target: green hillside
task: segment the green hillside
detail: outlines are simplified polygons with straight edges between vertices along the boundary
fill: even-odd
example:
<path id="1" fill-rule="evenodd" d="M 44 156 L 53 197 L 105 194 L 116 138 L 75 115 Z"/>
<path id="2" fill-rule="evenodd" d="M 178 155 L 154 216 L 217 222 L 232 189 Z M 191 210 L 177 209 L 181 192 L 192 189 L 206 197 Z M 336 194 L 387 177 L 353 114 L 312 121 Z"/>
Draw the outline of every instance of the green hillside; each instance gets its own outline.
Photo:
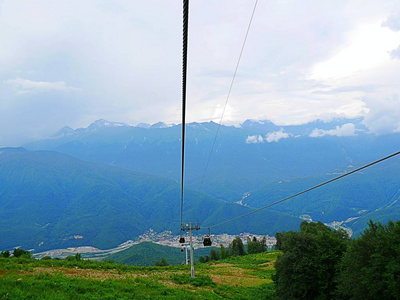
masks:
<path id="1" fill-rule="evenodd" d="M 92 246 L 102 249 L 113 248 L 126 241 L 134 238 L 151 228 L 158 232 L 170 230 L 175 234 L 179 234 L 180 224 L 180 185 L 175 181 L 146 174 L 134 172 L 120 168 L 82 161 L 67 155 L 51 151 L 27 151 L 22 148 L 2 148 L 0 152 L 0 250 L 9 250 L 18 246 L 39 252 L 51 249 L 84 246 Z M 191 190 L 185 190 L 185 218 L 208 225 L 249 212 L 250 208 L 232 203 L 225 202 Z M 273 235 L 277 231 L 297 228 L 300 220 L 287 214 L 270 211 L 266 211 L 247 219 L 245 223 L 235 222 L 217 230 L 233 234 L 246 231 L 254 233 Z"/>
<path id="2" fill-rule="evenodd" d="M 270 277 L 274 272 L 273 266 L 278 254 L 277 252 L 254 254 L 206 264 L 196 264 L 195 269 L 196 278 L 190 279 L 190 266 L 148 267 L 140 267 L 128 266 L 106 262 L 82 261 L 41 260 L 17 258 L 0 258 L 0 299 L 125 299 L 271 299 L 274 295 L 274 285 Z"/>
<path id="3" fill-rule="evenodd" d="M 163 257 L 167 260 L 168 264 L 175 265 L 183 264 L 185 260 L 185 252 L 181 252 L 180 248 L 177 248 L 159 245 L 151 242 L 142 242 L 141 244 L 135 245 L 131 247 L 126 250 L 108 256 L 105 260 L 111 260 L 117 263 L 120 263 L 128 265 L 145 266 L 149 266 L 153 265 Z M 195 256 L 195 261 L 197 262 L 200 256 L 209 255 L 211 249 L 217 249 L 213 247 L 209 247 L 207 248 L 202 248 L 194 250 Z"/>
<path id="4" fill-rule="evenodd" d="M 380 135 L 367 134 L 361 120 L 338 120 L 327 123 L 319 121 L 299 126 L 277 126 L 269 122 L 259 122 L 245 121 L 241 127 L 219 125 L 213 122 L 189 123 L 186 128 L 186 162 L 185 179 L 188 187 L 199 189 L 202 181 L 201 191 L 222 200 L 233 202 L 239 201 L 245 193 L 256 190 L 267 184 L 286 179 L 317 175 L 351 164 L 369 162 L 399 150 L 400 146 L 400 134 Z M 88 127 L 74 130 L 69 128 L 67 134 L 60 132 L 53 137 L 25 145 L 29 150 L 52 150 L 67 154 L 83 160 L 106 164 L 110 164 L 134 171 L 144 172 L 180 181 L 181 145 L 181 125 L 164 128 L 141 128 L 130 126 L 105 126 L 101 119 Z M 309 136 L 312 131 L 317 128 L 326 130 L 333 129 L 349 122 L 355 124 L 360 129 L 355 136 L 327 136 L 315 138 Z M 275 142 L 265 142 L 266 135 L 283 129 L 291 137 Z M 251 143 L 246 140 L 252 136 L 263 138 L 263 142 Z M 211 148 L 215 141 L 215 148 L 208 163 Z M 218 127 L 218 138 L 213 141 Z M 203 177 L 207 163 L 208 167 L 205 177 Z"/>
<path id="5" fill-rule="evenodd" d="M 275 206 L 274 209 L 282 212 L 291 213 L 298 216 L 305 214 L 310 215 L 314 221 L 320 221 L 328 223 L 334 221 L 345 221 L 350 218 L 357 218 L 357 220 L 347 223 L 356 233 L 366 227 L 369 219 L 386 222 L 390 219 L 397 221 L 400 217 L 399 211 L 400 189 L 400 160 L 394 158 L 344 178 Z M 253 192 L 243 202 L 252 207 L 261 207 L 282 199 L 355 169 L 358 166 L 350 166 L 321 175 L 284 180 L 265 186 Z"/>

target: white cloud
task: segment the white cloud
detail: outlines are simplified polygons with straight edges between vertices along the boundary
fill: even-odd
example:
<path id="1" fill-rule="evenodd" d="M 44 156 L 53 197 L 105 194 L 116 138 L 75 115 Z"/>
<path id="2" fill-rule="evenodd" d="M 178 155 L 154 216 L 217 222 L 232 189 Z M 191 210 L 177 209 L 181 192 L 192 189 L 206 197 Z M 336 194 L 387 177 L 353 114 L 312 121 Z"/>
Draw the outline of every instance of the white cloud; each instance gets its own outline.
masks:
<path id="1" fill-rule="evenodd" d="M 354 136 L 355 134 L 355 125 L 352 123 L 348 123 L 341 126 L 336 126 L 336 128 L 331 130 L 327 130 L 317 129 L 319 128 L 314 129 L 310 135 L 310 137 L 322 137 L 327 135 L 332 136 L 337 136 L 341 137 L 346 136 Z"/>
<path id="2" fill-rule="evenodd" d="M 182 2 L 156 0 L 148 1 L 130 0 L 108 1 L 88 0 L 53 1 L 0 0 L 0 81 L 1 85 L 0 138 L 6 134 L 13 137 L 19 135 L 21 141 L 29 128 L 37 128 L 37 134 L 46 135 L 48 130 L 65 126 L 84 127 L 99 118 L 129 123 L 154 122 L 179 123 L 181 119 L 181 84 Z M 394 93 L 398 93 L 398 79 L 400 75 L 400 59 L 395 59 L 400 42 L 399 17 L 397 0 L 373 1 L 350 0 L 346 1 L 272 0 L 259 1 L 223 120 L 238 124 L 247 119 L 268 119 L 279 125 L 303 124 L 318 119 L 328 121 L 335 118 L 368 116 L 368 128 L 381 128 L 378 132 L 393 132 L 398 114 L 394 108 L 385 106 L 386 112 L 380 109 L 379 102 Z M 204 0 L 192 2 L 190 7 L 188 68 L 187 121 L 219 121 L 253 7 L 247 0 Z M 32 114 L 33 105 L 22 114 L 21 108 L 27 105 L 18 94 L 25 94 L 26 98 L 42 101 L 41 110 L 35 110 L 35 119 L 25 122 L 19 133 L 9 130 L 17 127 Z M 53 96 L 43 91 L 59 92 L 60 96 L 66 96 L 62 105 L 75 104 L 69 109 L 63 109 L 60 101 L 44 100 L 44 96 Z M 85 93 L 65 93 L 71 86 L 81 88 Z M 389 116 L 388 121 L 378 118 L 379 114 Z M 343 91 L 343 87 L 356 87 L 352 90 Z M 1 120 L 7 120 L 7 126 L 1 126 Z M 374 90 L 362 87 L 375 86 Z"/>
<path id="3" fill-rule="evenodd" d="M 263 137 L 260 135 L 256 136 L 258 135 L 254 135 L 252 136 L 248 136 L 246 140 L 246 143 L 251 144 L 263 143 L 264 141 Z"/>
<path id="4" fill-rule="evenodd" d="M 40 92 L 55 91 L 66 91 L 79 90 L 76 88 L 66 86 L 68 85 L 63 81 L 52 82 L 38 81 L 34 81 L 26 79 L 20 78 L 5 80 L 5 84 L 11 85 L 17 94 L 28 94 Z"/>
<path id="5" fill-rule="evenodd" d="M 281 139 L 285 139 L 290 137 L 290 135 L 289 134 L 284 132 L 282 128 L 280 131 L 272 132 L 268 133 L 266 136 L 266 141 L 269 143 L 273 142 L 277 142 Z"/>
<path id="6" fill-rule="evenodd" d="M 372 133 L 379 134 L 384 134 L 394 132 L 398 132 L 399 127 L 400 123 L 400 89 L 396 89 L 398 90 L 393 90 L 393 93 L 384 97 L 380 95 L 376 95 L 372 98 L 366 98 L 365 101 L 369 105 L 370 111 L 365 117 L 363 122 L 369 129 Z"/>
<path id="7" fill-rule="evenodd" d="M 400 59 L 400 46 L 390 52 L 392 58 L 396 58 Z"/>
<path id="8" fill-rule="evenodd" d="M 360 26 L 353 32 L 349 34 L 348 40 L 348 44 L 335 55 L 329 59 L 315 65 L 312 71 L 311 78 L 319 80 L 340 79 L 350 76 L 367 69 L 371 69 L 380 65 L 386 61 L 390 60 L 390 52 L 398 46 L 400 42 L 400 34 L 392 31 L 388 28 L 381 26 L 382 21 L 370 24 L 365 24 Z"/>
<path id="9" fill-rule="evenodd" d="M 382 24 L 382 26 L 385 26 L 389 28 L 394 31 L 400 31 L 400 13 L 393 13 L 395 14 L 391 14 Z"/>
<path id="10" fill-rule="evenodd" d="M 247 136 L 246 143 L 250 144 L 252 143 L 254 144 L 266 142 L 270 143 L 273 142 L 279 142 L 279 140 L 284 139 L 291 137 L 291 135 L 287 133 L 284 132 L 282 128 L 281 130 L 273 132 L 268 133 L 264 138 L 260 135 Z"/>

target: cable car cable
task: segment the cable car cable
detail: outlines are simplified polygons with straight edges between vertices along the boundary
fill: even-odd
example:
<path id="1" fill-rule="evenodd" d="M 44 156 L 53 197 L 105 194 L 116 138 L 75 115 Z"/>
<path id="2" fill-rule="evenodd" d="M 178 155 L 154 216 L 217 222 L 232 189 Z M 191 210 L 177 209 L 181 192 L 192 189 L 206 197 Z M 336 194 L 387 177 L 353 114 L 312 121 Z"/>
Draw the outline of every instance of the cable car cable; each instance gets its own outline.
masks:
<path id="1" fill-rule="evenodd" d="M 323 186 L 333 182 L 340 179 L 357 172 L 374 165 L 381 162 L 398 155 L 400 154 L 400 151 L 397 152 L 380 159 L 349 172 L 317 185 L 310 188 L 302 191 L 298 193 L 285 198 L 252 211 L 243 215 L 227 220 L 208 227 L 209 229 L 212 228 L 223 225 L 227 223 L 232 222 L 236 220 L 255 213 L 270 207 L 286 201 L 303 194 Z"/>
<path id="2" fill-rule="evenodd" d="M 206 173 L 209 165 L 210 160 L 216 141 L 222 122 L 224 116 L 228 101 L 229 100 L 232 89 L 236 76 L 237 72 L 241 59 L 247 39 L 250 29 L 252 22 L 256 9 L 258 1 L 259 0 L 256 0 L 255 3 L 250 20 L 240 53 L 236 66 L 231 83 L 229 89 L 225 103 L 223 110 L 212 145 L 208 158 L 203 176 L 200 185 L 199 191 L 201 191 Z"/>
<path id="3" fill-rule="evenodd" d="M 185 164 L 184 166 L 185 160 L 185 131 L 186 123 L 185 119 L 186 115 L 186 93 L 187 71 L 187 62 L 188 30 L 189 8 L 189 0 L 183 0 L 183 38 L 182 61 L 182 150 L 181 173 L 181 212 L 180 210 L 181 228 L 183 225 L 183 214 L 184 192 L 184 176 Z"/>

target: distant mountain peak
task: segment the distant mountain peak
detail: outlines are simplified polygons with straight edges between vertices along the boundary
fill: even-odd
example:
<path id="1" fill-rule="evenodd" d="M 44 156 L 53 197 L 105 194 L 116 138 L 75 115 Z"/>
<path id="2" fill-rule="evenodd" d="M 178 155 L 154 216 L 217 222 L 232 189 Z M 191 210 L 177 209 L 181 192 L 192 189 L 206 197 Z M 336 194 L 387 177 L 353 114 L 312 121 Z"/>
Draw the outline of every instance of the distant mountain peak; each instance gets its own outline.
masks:
<path id="1" fill-rule="evenodd" d="M 163 122 L 158 122 L 150 126 L 150 128 L 166 128 L 171 127 L 174 125 L 172 124 L 170 125 Z"/>
<path id="2" fill-rule="evenodd" d="M 150 128 L 151 125 L 147 123 L 140 123 L 135 126 L 136 127 L 148 129 L 146 128 Z"/>
<path id="3" fill-rule="evenodd" d="M 70 136 L 76 134 L 74 130 L 70 127 L 69 126 L 65 126 L 56 133 L 50 137 L 52 138 L 56 138 Z"/>
<path id="4" fill-rule="evenodd" d="M 110 127 L 124 127 L 129 126 L 128 124 L 120 122 L 110 122 L 104 119 L 99 119 L 92 123 L 86 128 L 89 130 L 95 130 L 99 128 Z"/>

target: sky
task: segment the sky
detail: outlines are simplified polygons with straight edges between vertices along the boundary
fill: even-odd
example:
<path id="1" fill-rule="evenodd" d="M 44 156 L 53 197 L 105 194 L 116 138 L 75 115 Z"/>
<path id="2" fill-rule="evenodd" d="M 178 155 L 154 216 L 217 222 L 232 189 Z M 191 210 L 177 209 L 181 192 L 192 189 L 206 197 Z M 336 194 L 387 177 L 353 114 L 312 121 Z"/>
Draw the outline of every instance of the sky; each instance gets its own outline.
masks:
<path id="1" fill-rule="evenodd" d="M 64 126 L 75 128 L 85 127 L 99 119 L 130 124 L 163 122 L 181 123 L 182 2 L 174 0 L 113 0 L 0 0 L 0 146 L 19 146 L 29 141 L 48 137 Z M 337 118 L 351 118 L 362 117 L 371 134 L 385 134 L 400 131 L 400 2 L 395 0 L 258 0 L 253 20 L 222 123 L 238 125 L 247 119 L 269 120 L 278 125 L 302 124 L 318 119 L 327 121 Z M 190 4 L 187 94 L 187 121 L 207 122 L 211 120 L 219 122 L 253 9 L 256 0 L 191 0 Z"/>

